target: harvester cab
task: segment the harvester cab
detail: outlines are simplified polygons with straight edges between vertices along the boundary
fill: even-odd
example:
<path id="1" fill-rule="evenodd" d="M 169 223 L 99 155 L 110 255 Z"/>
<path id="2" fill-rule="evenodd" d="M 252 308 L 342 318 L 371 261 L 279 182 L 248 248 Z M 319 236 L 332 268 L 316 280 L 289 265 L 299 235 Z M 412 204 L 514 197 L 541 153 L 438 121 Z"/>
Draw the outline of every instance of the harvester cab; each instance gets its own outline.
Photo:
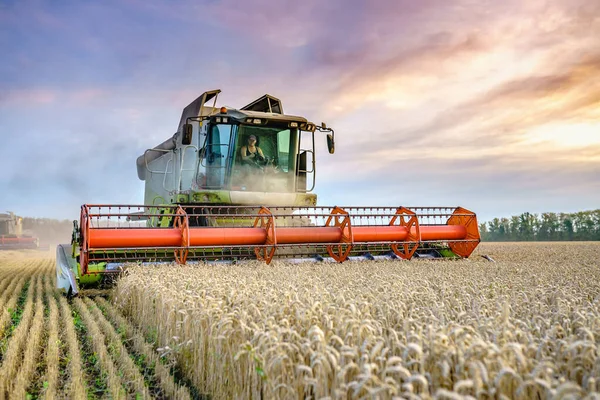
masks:
<path id="1" fill-rule="evenodd" d="M 11 212 L 10 212 L 0 214 L 0 250 L 31 249 L 37 249 L 39 246 L 39 239 L 31 235 L 25 235 L 23 232 L 23 219 Z"/>
<path id="2" fill-rule="evenodd" d="M 145 205 L 176 204 L 298 206 L 316 206 L 316 195 L 312 192 L 315 185 L 316 166 L 315 153 L 315 132 L 328 132 L 329 153 L 334 152 L 334 132 L 324 124 L 317 125 L 302 117 L 283 114 L 283 105 L 279 99 L 266 95 L 239 109 L 215 106 L 220 89 L 204 93 L 184 109 L 176 133 L 170 138 L 153 148 L 145 151 L 137 160 L 138 177 L 145 182 Z"/>
<path id="3" fill-rule="evenodd" d="M 75 295 L 80 288 L 95 285 L 118 275 L 126 263 L 141 263 L 207 261 L 232 262 L 256 258 L 269 264 L 273 258 L 287 258 L 294 262 L 313 261 L 342 262 L 349 259 L 410 259 L 414 257 L 468 257 L 480 241 L 475 213 L 460 207 L 319 207 L 314 191 L 316 175 L 315 139 L 317 134 L 325 134 L 329 153 L 335 153 L 335 132 L 323 123 L 317 125 L 302 117 L 284 114 L 281 101 L 267 94 L 239 109 L 217 106 L 218 89 L 204 93 L 183 109 L 177 131 L 173 136 L 139 156 L 136 163 L 138 176 L 145 184 L 144 205 L 82 205 L 79 223 L 75 222 L 71 245 L 57 246 L 57 286 L 67 292 Z"/>

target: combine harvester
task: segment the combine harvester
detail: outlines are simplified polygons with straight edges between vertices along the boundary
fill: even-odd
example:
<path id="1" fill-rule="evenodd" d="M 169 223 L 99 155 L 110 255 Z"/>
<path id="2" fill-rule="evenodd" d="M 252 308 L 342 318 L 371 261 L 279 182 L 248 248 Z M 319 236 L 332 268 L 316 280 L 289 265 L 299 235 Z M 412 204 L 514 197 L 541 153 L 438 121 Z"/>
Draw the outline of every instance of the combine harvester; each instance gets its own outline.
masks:
<path id="1" fill-rule="evenodd" d="M 0 213 L 0 250 L 34 249 L 39 249 L 39 238 L 29 235 L 23 235 L 22 218 L 17 216 L 13 212 Z"/>
<path id="2" fill-rule="evenodd" d="M 77 294 L 79 288 L 92 286 L 118 275 L 125 263 L 134 262 L 153 263 L 157 262 L 228 261 L 255 259 L 270 263 L 273 258 L 342 262 L 348 259 L 410 259 L 414 257 L 469 257 L 480 241 L 476 214 L 460 207 L 317 207 L 317 196 L 313 192 L 316 174 L 315 134 L 325 133 L 329 153 L 334 154 L 334 132 L 324 124 L 316 125 L 301 117 L 284 114 L 281 101 L 267 94 L 239 110 L 215 106 L 220 89 L 204 93 L 184 109 L 176 134 L 137 158 L 138 177 L 145 182 L 145 205 L 82 205 L 79 224 L 75 220 L 72 244 L 57 247 L 57 285 L 68 293 Z"/>

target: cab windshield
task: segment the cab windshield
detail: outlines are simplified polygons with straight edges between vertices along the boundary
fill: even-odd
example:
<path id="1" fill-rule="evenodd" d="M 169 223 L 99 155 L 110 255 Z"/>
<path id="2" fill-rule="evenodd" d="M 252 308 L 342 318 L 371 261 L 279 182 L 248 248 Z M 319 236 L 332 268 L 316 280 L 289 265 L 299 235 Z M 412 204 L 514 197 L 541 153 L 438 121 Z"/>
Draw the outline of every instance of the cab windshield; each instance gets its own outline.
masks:
<path id="1" fill-rule="evenodd" d="M 296 128 L 290 128 L 286 126 L 254 126 L 240 125 L 234 146 L 235 154 L 232 167 L 231 184 L 231 190 L 253 190 L 283 192 L 294 191 L 294 173 L 296 166 L 296 150 L 298 142 L 298 132 Z"/>
<path id="2" fill-rule="evenodd" d="M 294 169 L 294 164 L 295 158 L 289 156 L 294 154 L 297 140 L 297 130 L 294 128 L 261 127 L 247 126 L 240 126 L 236 147 L 240 153 L 245 149 L 248 154 L 248 149 L 253 152 L 255 148 L 260 148 L 260 151 L 269 162 L 274 164 L 283 172 L 287 172 Z M 254 143 L 251 143 L 251 137 L 256 139 Z"/>

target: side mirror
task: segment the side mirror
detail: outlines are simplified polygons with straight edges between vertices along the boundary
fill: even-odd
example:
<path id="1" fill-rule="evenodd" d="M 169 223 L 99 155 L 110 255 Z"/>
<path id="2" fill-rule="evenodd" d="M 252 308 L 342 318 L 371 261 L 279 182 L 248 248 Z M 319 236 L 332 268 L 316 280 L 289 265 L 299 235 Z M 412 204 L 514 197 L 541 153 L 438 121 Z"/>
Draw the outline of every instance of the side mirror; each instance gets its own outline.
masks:
<path id="1" fill-rule="evenodd" d="M 330 154 L 334 154 L 335 149 L 335 145 L 333 133 L 329 133 L 328 135 L 327 133 L 327 142 L 328 150 Z"/>
<path id="2" fill-rule="evenodd" d="M 185 145 L 189 145 L 193 142 L 192 141 L 193 128 L 191 124 L 186 123 L 183 127 L 182 138 L 182 144 Z"/>

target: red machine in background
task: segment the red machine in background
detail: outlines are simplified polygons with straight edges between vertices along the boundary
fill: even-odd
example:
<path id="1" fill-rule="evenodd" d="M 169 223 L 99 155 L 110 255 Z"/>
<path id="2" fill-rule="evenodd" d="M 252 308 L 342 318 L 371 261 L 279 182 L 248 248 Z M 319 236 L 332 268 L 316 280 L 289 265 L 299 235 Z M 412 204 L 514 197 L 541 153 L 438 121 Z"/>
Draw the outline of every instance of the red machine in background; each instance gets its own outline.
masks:
<path id="1" fill-rule="evenodd" d="M 27 249 L 35 249 L 39 248 L 39 239 L 31 235 L 23 235 L 22 218 L 10 212 L 0 214 L 0 250 Z"/>

